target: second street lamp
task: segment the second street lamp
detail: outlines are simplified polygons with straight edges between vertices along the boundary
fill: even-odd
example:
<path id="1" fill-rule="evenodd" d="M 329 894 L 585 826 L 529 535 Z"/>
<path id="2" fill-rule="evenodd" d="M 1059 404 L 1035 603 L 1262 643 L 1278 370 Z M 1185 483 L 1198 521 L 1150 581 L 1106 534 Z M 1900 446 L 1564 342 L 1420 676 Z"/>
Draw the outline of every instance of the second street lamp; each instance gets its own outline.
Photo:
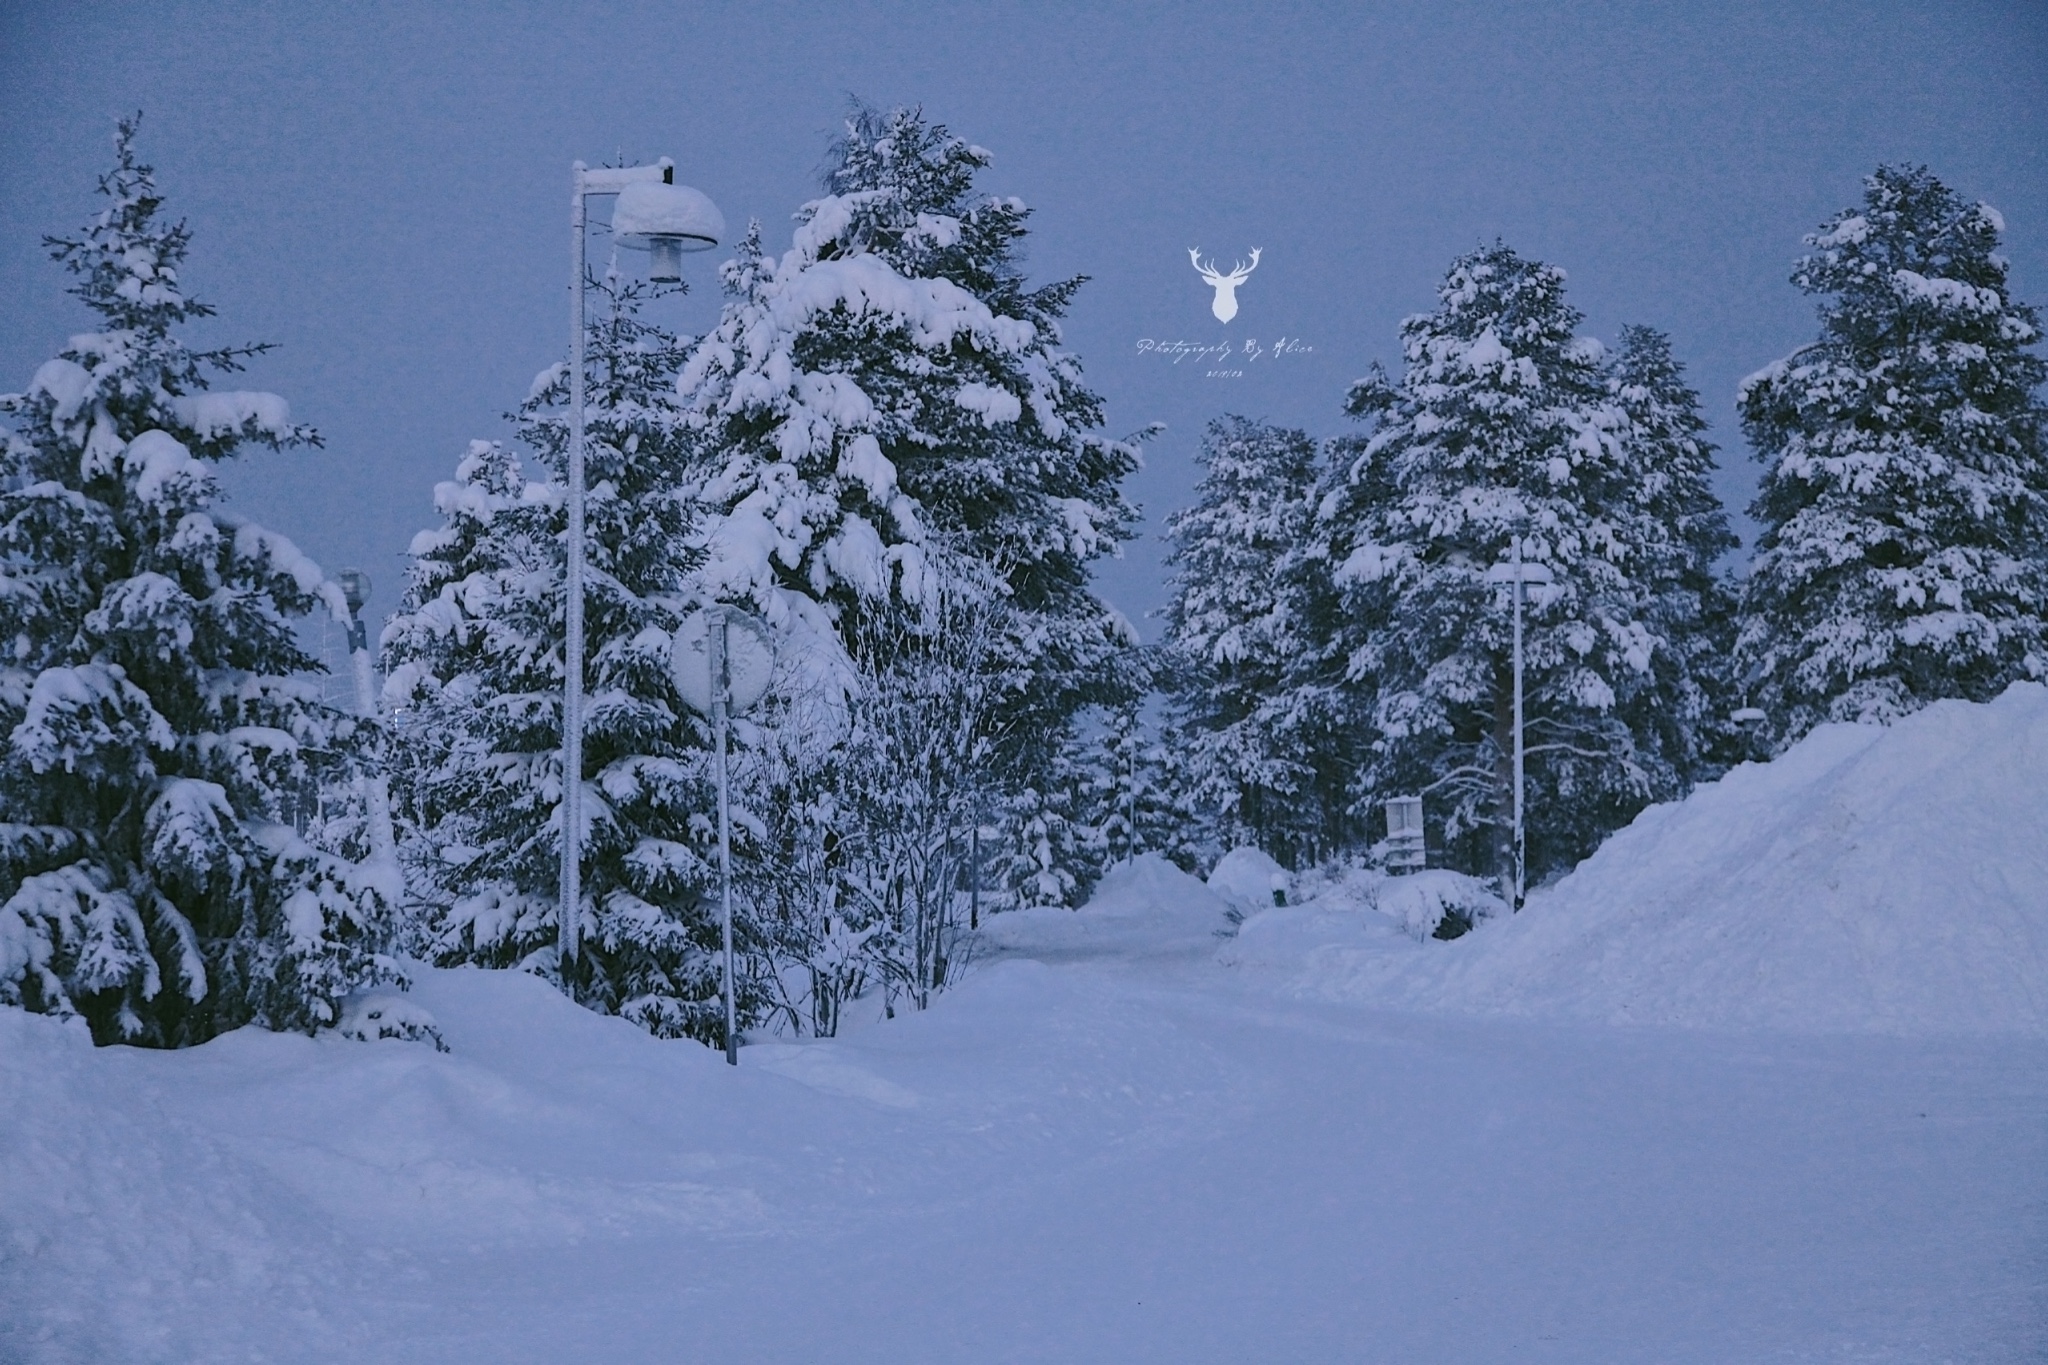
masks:
<path id="1" fill-rule="evenodd" d="M 558 941 L 563 987 L 575 998 L 580 950 L 580 864 L 582 840 L 582 733 L 584 638 L 583 587 L 585 560 L 585 366 L 586 206 L 590 196 L 617 195 L 613 225 L 618 243 L 651 253 L 650 276 L 656 283 L 680 280 L 680 254 L 716 247 L 726 230 L 721 213 L 702 192 L 674 184 L 673 162 L 665 156 L 652 166 L 589 169 L 579 160 L 572 167 L 572 346 L 570 369 L 570 438 L 567 456 L 567 529 L 565 591 L 564 692 L 562 723 L 562 851 Z"/>

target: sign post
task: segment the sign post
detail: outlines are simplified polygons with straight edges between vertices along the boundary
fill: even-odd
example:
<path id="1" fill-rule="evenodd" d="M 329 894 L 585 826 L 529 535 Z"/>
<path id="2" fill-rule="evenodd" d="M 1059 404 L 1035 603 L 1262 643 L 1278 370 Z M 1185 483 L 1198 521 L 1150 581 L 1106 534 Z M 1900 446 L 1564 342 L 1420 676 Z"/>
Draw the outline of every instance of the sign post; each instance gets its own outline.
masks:
<path id="1" fill-rule="evenodd" d="M 738 1065 L 732 917 L 727 739 L 730 716 L 750 710 L 765 695 L 773 670 L 774 653 L 767 629 L 757 618 L 729 607 L 714 606 L 693 614 L 674 635 L 671 657 L 673 679 L 686 704 L 711 720 L 714 733 L 714 770 L 717 793 L 723 963 L 722 979 L 727 1062 Z"/>

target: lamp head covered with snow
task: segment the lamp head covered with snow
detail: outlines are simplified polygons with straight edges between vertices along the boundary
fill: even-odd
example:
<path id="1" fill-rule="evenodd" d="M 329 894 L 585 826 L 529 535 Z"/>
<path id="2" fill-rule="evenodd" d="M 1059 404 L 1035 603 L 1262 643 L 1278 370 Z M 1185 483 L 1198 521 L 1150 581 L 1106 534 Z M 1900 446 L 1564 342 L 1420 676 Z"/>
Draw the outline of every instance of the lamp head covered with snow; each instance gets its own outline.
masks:
<path id="1" fill-rule="evenodd" d="M 637 181 L 620 189 L 611 222 L 615 241 L 621 245 L 650 252 L 648 278 L 655 283 L 673 283 L 681 281 L 681 253 L 714 249 L 726 232 L 722 213 L 706 195 L 691 187 L 673 184 L 673 168 L 664 164 L 662 181 Z"/>
<path id="2" fill-rule="evenodd" d="M 371 592 L 371 582 L 369 576 L 361 570 L 351 568 L 342 570 L 334 577 L 341 589 L 351 613 L 359 612 L 369 599 Z"/>

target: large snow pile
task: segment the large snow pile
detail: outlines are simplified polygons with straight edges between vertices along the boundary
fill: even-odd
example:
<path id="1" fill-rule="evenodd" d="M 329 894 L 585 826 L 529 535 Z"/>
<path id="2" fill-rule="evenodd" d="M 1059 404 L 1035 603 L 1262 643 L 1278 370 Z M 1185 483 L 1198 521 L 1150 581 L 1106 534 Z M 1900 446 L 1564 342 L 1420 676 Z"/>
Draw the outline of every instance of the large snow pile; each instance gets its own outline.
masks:
<path id="1" fill-rule="evenodd" d="M 1219 860 L 1206 879 L 1208 888 L 1224 898 L 1248 909 L 1262 909 L 1292 901 L 1290 876 L 1275 860 L 1255 847 L 1240 847 L 1230 851 Z"/>
<path id="2" fill-rule="evenodd" d="M 1026 955 L 1048 961 L 1113 958 L 1208 957 L 1231 926 L 1234 904 L 1157 853 L 1143 853 L 1105 873 L 1087 904 L 1077 911 L 1047 906 L 994 915 L 985 924 L 973 952 L 979 955 Z"/>
<path id="3" fill-rule="evenodd" d="M 1293 986 L 1308 994 L 1403 1006 L 1708 1028 L 1916 1034 L 1976 1032 L 2048 1036 L 2048 687 L 2022 683 L 1989 704 L 1941 702 L 1888 727 L 1822 726 L 1772 763 L 1744 765 L 1681 802 L 1651 808 L 1557 885 L 1533 894 L 1522 914 L 1450 943 L 1413 944 L 1359 927 L 1308 947 L 1296 922 L 1269 936 L 1257 916 L 1243 931 L 1254 943 L 1271 936 L 1291 943 Z M 1272 969 L 1273 954 L 1238 950 L 1238 957 Z"/>

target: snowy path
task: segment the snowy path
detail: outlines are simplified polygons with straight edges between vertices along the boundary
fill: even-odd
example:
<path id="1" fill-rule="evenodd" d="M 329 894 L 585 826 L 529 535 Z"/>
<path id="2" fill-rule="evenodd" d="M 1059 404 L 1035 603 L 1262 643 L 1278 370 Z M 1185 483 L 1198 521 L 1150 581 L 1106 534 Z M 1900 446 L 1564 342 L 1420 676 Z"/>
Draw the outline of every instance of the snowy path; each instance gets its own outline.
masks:
<path id="1" fill-rule="evenodd" d="M 538 983 L 504 974 L 436 973 L 419 988 L 455 1051 L 242 1034 L 184 1055 L 56 1048 L 48 1021 L 0 1017 L 0 1085 L 21 1087 L 37 1118 L 1 1123 L 0 1359 L 519 1361 L 2018 1360 L 2036 1358 L 2048 1310 L 2048 1049 L 2037 1043 L 1761 1038 L 1434 1019 L 1283 1000 L 1198 952 L 1206 922 L 1145 952 L 1130 935 L 983 966 L 937 1009 L 826 1043 L 749 1048 L 741 1069 L 568 1008 Z"/>

